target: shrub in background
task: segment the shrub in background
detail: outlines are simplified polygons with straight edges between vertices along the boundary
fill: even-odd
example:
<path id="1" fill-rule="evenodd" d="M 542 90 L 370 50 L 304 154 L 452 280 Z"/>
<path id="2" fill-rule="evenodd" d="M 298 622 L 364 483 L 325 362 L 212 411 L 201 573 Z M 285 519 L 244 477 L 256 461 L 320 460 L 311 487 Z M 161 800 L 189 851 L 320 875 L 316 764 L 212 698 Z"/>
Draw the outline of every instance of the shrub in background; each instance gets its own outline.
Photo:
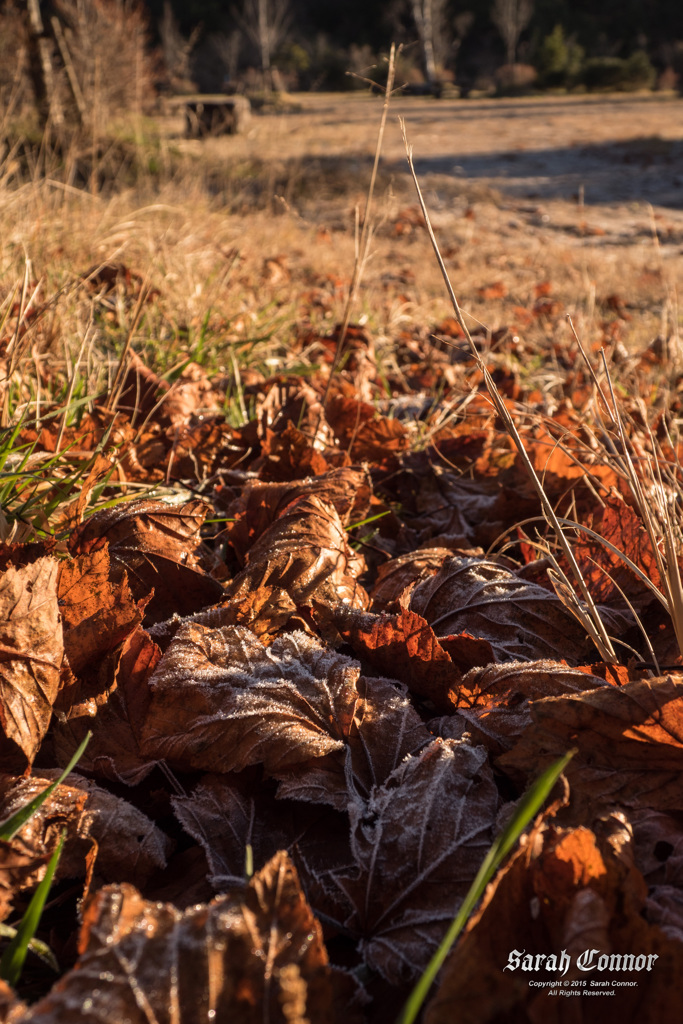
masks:
<path id="1" fill-rule="evenodd" d="M 562 25 L 556 25 L 552 32 L 542 40 L 536 52 L 534 65 L 538 73 L 538 85 L 542 88 L 570 88 L 578 81 L 584 57 L 584 49 L 571 39 L 566 39 Z"/>
<path id="2" fill-rule="evenodd" d="M 656 73 L 646 53 L 642 51 L 636 51 L 629 58 L 605 57 L 591 58 L 585 61 L 581 77 L 586 89 L 594 91 L 606 91 L 610 90 L 629 91 L 652 88 L 655 82 Z"/>

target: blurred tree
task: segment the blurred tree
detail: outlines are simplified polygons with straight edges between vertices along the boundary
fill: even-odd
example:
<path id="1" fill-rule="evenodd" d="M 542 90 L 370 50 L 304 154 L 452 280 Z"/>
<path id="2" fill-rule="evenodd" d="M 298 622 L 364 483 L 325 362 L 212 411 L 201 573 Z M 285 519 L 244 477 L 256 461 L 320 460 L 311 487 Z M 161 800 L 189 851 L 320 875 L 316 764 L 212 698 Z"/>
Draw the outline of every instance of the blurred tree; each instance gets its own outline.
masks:
<path id="1" fill-rule="evenodd" d="M 513 65 L 516 61 L 516 54 L 519 37 L 530 21 L 533 10 L 533 0 L 495 0 L 491 16 L 496 27 L 500 33 L 506 48 L 506 57 L 508 65 Z"/>
<path id="2" fill-rule="evenodd" d="M 436 90 L 438 77 L 435 55 L 435 28 L 441 21 L 446 4 L 446 0 L 411 0 L 411 7 L 421 46 L 424 63 L 426 80 L 432 90 Z"/>
<path id="3" fill-rule="evenodd" d="M 264 89 L 278 88 L 279 77 L 273 65 L 273 58 L 277 50 L 286 40 L 290 30 L 292 20 L 289 0 L 244 0 L 241 11 L 235 9 L 235 19 L 258 51 L 263 79 Z"/>

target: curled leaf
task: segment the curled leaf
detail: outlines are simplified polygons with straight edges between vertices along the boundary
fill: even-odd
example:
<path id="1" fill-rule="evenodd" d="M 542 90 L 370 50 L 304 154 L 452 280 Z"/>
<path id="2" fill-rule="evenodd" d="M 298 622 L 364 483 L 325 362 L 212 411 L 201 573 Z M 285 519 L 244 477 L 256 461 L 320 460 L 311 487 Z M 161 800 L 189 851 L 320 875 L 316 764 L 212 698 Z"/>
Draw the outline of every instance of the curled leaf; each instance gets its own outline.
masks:
<path id="1" fill-rule="evenodd" d="M 3 739 L 0 755 L 0 768 L 7 770 L 22 769 L 33 762 L 48 728 L 58 691 L 63 648 L 63 638 L 57 590 L 58 561 L 50 556 L 46 556 L 20 568 L 9 567 L 0 578 L 0 735 Z"/>
<path id="2" fill-rule="evenodd" d="M 359 664 L 330 650 L 301 633 L 284 636 L 267 649 L 244 627 L 211 628 L 190 622 L 180 628 L 149 682 L 151 699 L 143 732 L 143 752 L 153 758 L 163 758 L 182 769 L 197 768 L 217 772 L 237 771 L 261 762 L 268 773 L 283 780 L 284 793 L 315 802 L 328 802 L 344 810 L 349 799 L 345 770 L 362 792 L 387 776 L 404 756 L 430 736 L 406 698 L 387 680 L 362 677 Z"/>
<path id="3" fill-rule="evenodd" d="M 291 1006 L 298 1004 L 299 1020 L 304 1018 L 325 1024 L 355 1020 L 352 1004 L 356 989 L 347 975 L 329 966 L 320 928 L 305 900 L 294 868 L 285 853 L 279 853 L 251 880 L 243 897 L 219 896 L 207 905 L 195 905 L 182 912 L 168 904 L 145 901 L 131 885 L 107 886 L 93 897 L 84 910 L 77 963 L 30 1012 L 34 1024 L 72 1024 L 76 1021 L 146 1021 L 171 1019 L 181 1024 L 193 1024 L 201 1020 L 238 1020 L 248 1024 L 262 1024 L 264 1013 L 273 1024 L 285 1024 L 292 1019 Z"/>
<path id="4" fill-rule="evenodd" d="M 425 617 L 439 637 L 466 632 L 489 641 L 498 660 L 556 658 L 559 653 L 568 661 L 580 663 L 588 658 L 593 646 L 587 640 L 585 629 L 554 595 L 538 585 L 525 580 L 495 562 L 483 559 L 454 556 L 445 562 L 435 575 L 417 585 L 411 594 L 410 609 Z"/>
<path id="5" fill-rule="evenodd" d="M 349 548 L 344 528 L 334 507 L 317 497 L 304 495 L 287 506 L 280 516 L 261 536 L 249 552 L 247 565 L 227 589 L 228 599 L 247 588 L 268 586 L 286 590 L 295 604 L 306 604 L 314 600 L 332 605 L 343 603 L 356 607 L 367 607 L 368 597 L 355 578 L 364 563 Z"/>

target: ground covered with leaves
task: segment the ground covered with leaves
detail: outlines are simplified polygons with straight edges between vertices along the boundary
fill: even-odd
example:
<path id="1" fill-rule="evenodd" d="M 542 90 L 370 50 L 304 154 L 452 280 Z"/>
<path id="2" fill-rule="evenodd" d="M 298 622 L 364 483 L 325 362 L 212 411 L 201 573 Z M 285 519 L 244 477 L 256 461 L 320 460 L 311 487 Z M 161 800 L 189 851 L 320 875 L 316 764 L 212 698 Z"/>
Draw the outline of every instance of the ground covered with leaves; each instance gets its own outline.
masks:
<path id="1" fill-rule="evenodd" d="M 494 840 L 539 772 L 574 748 L 564 781 L 493 881 L 428 997 L 426 1024 L 586 1020 L 656 1022 L 676 1020 L 683 1002 L 683 664 L 657 557 L 624 469 L 628 452 L 655 507 L 680 508 L 680 392 L 683 376 L 674 299 L 659 249 L 638 272 L 642 288 L 661 285 L 660 332 L 647 347 L 628 345 L 639 312 L 633 294 L 604 290 L 577 314 L 564 300 L 566 258 L 549 269 L 549 249 L 519 259 L 525 289 L 498 257 L 462 269 L 479 282 L 471 300 L 497 310 L 495 326 L 472 330 L 478 364 L 454 316 L 419 308 L 416 270 L 398 267 L 391 251 L 376 275 L 376 310 L 353 319 L 341 348 L 337 319 L 349 278 L 333 271 L 340 236 L 317 224 L 312 230 L 327 262 L 261 248 L 187 239 L 169 205 L 128 214 L 104 210 L 97 263 L 68 251 L 87 218 L 42 241 L 39 278 L 30 264 L 4 299 L 0 579 L 0 821 L 6 820 L 57 777 L 89 731 L 93 735 L 76 768 L 13 839 L 0 841 L 0 921 L 16 927 L 63 834 L 67 837 L 37 936 L 51 947 L 59 972 L 30 954 L 16 989 L 0 986 L 0 1019 L 13 1022 L 238 1021 L 381 1023 L 394 1019 L 441 941 Z M 570 529 L 571 548 L 618 656 L 602 659 L 553 567 L 570 573 L 525 464 L 486 388 L 486 367 L 555 511 L 592 531 Z M 562 1000 L 528 982 L 554 973 L 505 970 L 511 950 L 571 956 L 568 980 L 622 978 L 638 982 L 606 999 Z M 419 209 L 399 202 L 377 230 L 389 248 L 424 237 Z M 652 970 L 581 972 L 576 957 L 588 950 L 648 958 Z M 462 204 L 453 261 L 482 219 L 475 204 Z M 140 258 L 149 215 L 160 217 L 152 272 Z M 586 362 L 566 323 L 568 310 L 585 330 Z M 66 250 L 70 272 L 57 282 L 48 262 Z M 609 398 L 599 352 L 607 353 L 615 393 Z"/>

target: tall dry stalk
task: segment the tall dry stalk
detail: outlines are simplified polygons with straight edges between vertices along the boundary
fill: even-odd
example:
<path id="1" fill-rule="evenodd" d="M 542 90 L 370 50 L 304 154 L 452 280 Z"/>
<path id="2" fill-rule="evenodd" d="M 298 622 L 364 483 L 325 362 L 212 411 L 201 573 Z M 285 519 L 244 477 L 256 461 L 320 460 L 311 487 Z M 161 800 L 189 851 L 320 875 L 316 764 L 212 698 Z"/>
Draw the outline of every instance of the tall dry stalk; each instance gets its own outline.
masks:
<path id="1" fill-rule="evenodd" d="M 604 661 L 611 664 L 618 664 L 618 658 L 600 615 L 598 608 L 589 591 L 568 539 L 533 466 L 510 412 L 474 342 L 464 318 L 440 252 L 414 166 L 411 146 L 407 137 L 405 123 L 401 117 L 400 121 L 408 162 L 430 241 L 449 295 L 457 321 L 465 336 L 476 364 L 481 373 L 493 404 L 516 448 L 538 495 L 544 516 L 554 531 L 558 543 L 569 564 L 581 597 L 577 596 L 573 585 L 556 560 L 549 575 L 558 596 L 584 626 Z"/>
<path id="2" fill-rule="evenodd" d="M 322 411 L 315 432 L 313 444 L 317 439 L 334 376 L 339 367 L 350 322 L 351 316 L 367 261 L 372 232 L 372 224 L 371 213 L 389 106 L 395 80 L 396 46 L 392 43 L 388 60 L 387 81 L 372 170 L 364 213 L 356 234 L 356 242 L 355 257 L 351 282 L 348 291 L 334 357 L 322 401 Z"/>

